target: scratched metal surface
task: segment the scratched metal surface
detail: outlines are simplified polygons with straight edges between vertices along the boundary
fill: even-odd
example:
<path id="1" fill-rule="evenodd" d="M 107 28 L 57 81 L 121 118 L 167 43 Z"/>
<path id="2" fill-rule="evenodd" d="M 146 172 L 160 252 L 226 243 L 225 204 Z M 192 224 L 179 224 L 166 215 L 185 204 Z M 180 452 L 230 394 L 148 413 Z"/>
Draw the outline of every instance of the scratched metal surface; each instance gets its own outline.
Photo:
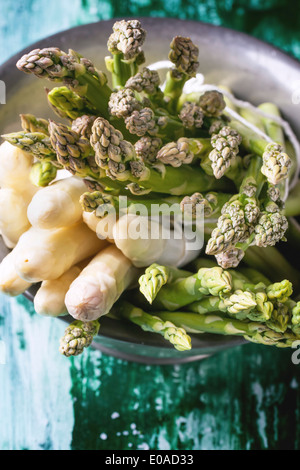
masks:
<path id="1" fill-rule="evenodd" d="M 36 316 L 30 302 L 22 297 L 11 299 L 0 295 L 0 449 L 11 450 L 77 450 L 183 449 L 300 449 L 300 443 L 300 408 L 299 365 L 292 364 L 291 357 L 293 351 L 248 344 L 219 353 L 201 362 L 176 366 L 150 366 L 123 361 L 92 350 L 88 351 L 81 357 L 67 360 L 58 353 L 57 346 L 64 329 L 63 322 Z M 300 13 L 287 8 L 284 0 L 234 0 L 229 2 L 181 0 L 132 0 L 122 3 L 116 0 L 50 0 L 0 0 L 0 63 L 31 43 L 48 35 L 73 26 L 118 16 L 169 16 L 202 20 L 242 30 L 275 44 L 300 59 L 300 42 L 296 35 L 300 25 Z"/>

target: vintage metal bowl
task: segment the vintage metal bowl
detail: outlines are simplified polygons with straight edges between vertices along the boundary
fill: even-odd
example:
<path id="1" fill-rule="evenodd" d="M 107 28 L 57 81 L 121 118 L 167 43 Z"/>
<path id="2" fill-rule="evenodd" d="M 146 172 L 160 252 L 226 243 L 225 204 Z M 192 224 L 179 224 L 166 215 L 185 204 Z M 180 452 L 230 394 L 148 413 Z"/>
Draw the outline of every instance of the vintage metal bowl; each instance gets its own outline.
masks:
<path id="1" fill-rule="evenodd" d="M 300 63 L 274 47 L 249 36 L 232 30 L 199 22 L 157 18 L 141 18 L 143 26 L 147 31 L 147 39 L 145 44 L 146 64 L 167 58 L 171 39 L 176 35 L 190 36 L 199 47 L 200 71 L 204 74 L 207 83 L 221 84 L 230 87 L 237 96 L 257 104 L 267 101 L 275 102 L 292 125 L 299 138 L 300 126 L 299 105 L 293 104 L 292 96 L 299 83 Z M 93 61 L 98 68 L 105 70 L 104 58 L 107 54 L 106 44 L 115 20 L 110 20 L 77 27 L 44 39 L 30 46 L 13 57 L 0 67 L 0 79 L 5 82 L 7 89 L 7 104 L 0 107 L 0 124 L 1 134 L 13 131 L 20 128 L 19 113 L 31 113 L 44 118 L 54 117 L 46 102 L 44 87 L 52 84 L 26 75 L 18 71 L 15 65 L 21 55 L 35 48 L 57 46 L 64 50 L 70 48 L 76 50 Z M 193 349 L 181 354 L 159 336 L 144 332 L 134 325 L 108 318 L 102 318 L 99 336 L 94 340 L 94 346 L 105 353 L 125 359 L 154 364 L 180 363 L 201 359 L 224 349 L 245 343 L 243 339 L 234 337 L 203 334 L 192 336 Z M 0 239 L 0 259 L 9 251 Z M 25 292 L 26 297 L 33 301 L 36 286 Z M 68 317 L 62 319 L 69 321 Z"/>

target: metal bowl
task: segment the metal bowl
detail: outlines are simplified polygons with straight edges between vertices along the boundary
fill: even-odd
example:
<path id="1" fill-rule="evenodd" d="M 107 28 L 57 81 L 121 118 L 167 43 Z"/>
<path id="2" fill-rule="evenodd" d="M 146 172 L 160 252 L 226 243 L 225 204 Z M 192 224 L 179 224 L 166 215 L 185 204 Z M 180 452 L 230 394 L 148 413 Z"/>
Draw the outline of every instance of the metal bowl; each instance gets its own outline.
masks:
<path id="1" fill-rule="evenodd" d="M 300 138 L 300 121 L 299 106 L 293 104 L 292 97 L 299 83 L 300 63 L 274 47 L 247 35 L 225 28 L 197 22 L 163 18 L 141 18 L 143 26 L 147 31 L 147 39 L 145 45 L 146 64 L 167 58 L 170 42 L 174 35 L 190 36 L 199 47 L 200 71 L 204 74 L 207 83 L 221 84 L 230 87 L 239 98 L 246 99 L 254 104 L 269 101 L 275 102 Z M 31 113 L 44 118 L 56 118 L 46 103 L 44 87 L 52 84 L 43 82 L 18 71 L 15 65 L 21 55 L 33 49 L 51 46 L 56 46 L 66 50 L 70 48 L 76 50 L 93 61 L 98 68 L 105 70 L 104 58 L 107 54 L 106 44 L 115 20 L 109 20 L 77 27 L 44 39 L 20 52 L 0 67 L 0 79 L 6 83 L 7 104 L 0 107 L 0 125 L 1 133 L 11 132 L 20 128 L 19 113 Z M 192 336 L 193 347 L 191 351 L 180 353 L 167 343 L 160 336 L 145 332 L 126 322 L 104 317 L 101 321 L 100 333 L 95 339 L 94 346 L 105 353 L 121 358 L 139 362 L 157 364 L 180 363 L 201 359 L 224 349 L 242 344 L 244 340 L 236 337 L 201 334 Z M 0 239 L 0 259 L 9 251 Z M 26 297 L 33 301 L 36 285 L 25 293 Z M 70 317 L 62 317 L 66 321 L 70 321 Z"/>

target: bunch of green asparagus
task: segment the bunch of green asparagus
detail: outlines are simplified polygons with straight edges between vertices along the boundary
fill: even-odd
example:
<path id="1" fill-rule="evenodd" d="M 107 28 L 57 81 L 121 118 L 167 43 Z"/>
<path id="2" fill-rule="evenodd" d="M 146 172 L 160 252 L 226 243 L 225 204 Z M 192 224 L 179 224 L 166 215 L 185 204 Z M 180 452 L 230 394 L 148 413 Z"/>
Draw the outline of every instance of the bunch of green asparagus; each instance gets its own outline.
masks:
<path id="1" fill-rule="evenodd" d="M 162 83 L 162 76 L 154 67 L 146 66 L 143 48 L 146 32 L 138 20 L 122 20 L 115 23 L 107 44 L 110 55 L 105 58 L 106 72 L 98 70 L 91 61 L 72 50 L 65 52 L 55 47 L 34 50 L 20 58 L 17 64 L 19 70 L 53 82 L 55 87 L 46 89 L 46 100 L 57 118 L 46 120 L 27 113 L 21 115 L 22 130 L 2 136 L 5 141 L 31 157 L 29 180 L 40 198 L 43 190 L 54 187 L 60 170 L 67 170 L 73 179 L 84 184 L 74 196 L 76 208 L 80 207 L 80 217 L 70 216 L 66 196 L 60 216 L 71 225 L 82 219 L 89 229 L 116 245 L 117 252 L 109 255 L 118 268 L 111 275 L 115 283 L 99 301 L 99 270 L 108 268 L 107 254 L 84 266 L 97 280 L 92 289 L 87 276 L 79 275 L 76 289 L 68 284 L 64 301 L 65 310 L 76 319 L 62 340 L 61 351 L 66 355 L 78 355 L 98 331 L 100 316 L 111 313 L 136 323 L 146 330 L 161 334 L 179 350 L 187 350 L 192 346 L 188 331 L 238 335 L 259 343 L 290 347 L 300 334 L 298 313 L 300 304 L 293 300 L 300 293 L 298 271 L 280 248 L 287 237 L 299 247 L 300 231 L 295 218 L 300 214 L 299 194 L 300 181 L 290 191 L 290 182 L 298 178 L 298 160 L 292 144 L 286 136 L 280 123 L 280 111 L 274 103 L 263 103 L 255 110 L 235 105 L 234 96 L 220 87 L 189 93 L 189 81 L 196 77 L 199 66 L 197 45 L 188 37 L 176 36 L 170 44 L 169 67 Z M 146 209 L 149 217 L 163 216 L 162 207 L 167 211 L 175 204 L 194 221 L 200 208 L 204 217 L 204 253 L 188 254 L 184 241 L 168 242 L 161 237 L 141 242 L 122 236 L 132 223 L 145 223 L 139 214 L 141 205 Z M 27 201 L 29 222 L 25 220 L 11 243 L 12 248 L 25 231 L 42 223 L 43 217 L 33 204 L 33 189 Z M 56 275 L 30 276 L 18 264 L 18 275 L 27 283 L 54 280 Z M 67 266 L 66 272 L 84 259 L 83 255 Z M 109 224 L 112 207 L 118 214 L 117 220 Z M 84 288 L 93 300 L 87 305 Z M 130 302 L 126 299 L 129 287 L 130 291 Z M 47 229 L 56 227 L 50 221 Z M 135 287 L 140 281 L 140 291 Z"/>

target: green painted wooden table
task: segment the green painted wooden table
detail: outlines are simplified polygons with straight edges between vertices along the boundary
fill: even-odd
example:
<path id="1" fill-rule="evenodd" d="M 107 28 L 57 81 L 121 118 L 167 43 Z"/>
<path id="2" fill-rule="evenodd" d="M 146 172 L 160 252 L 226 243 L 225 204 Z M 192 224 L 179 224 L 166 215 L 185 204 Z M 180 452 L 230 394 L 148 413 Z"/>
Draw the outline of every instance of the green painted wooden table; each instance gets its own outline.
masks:
<path id="1" fill-rule="evenodd" d="M 82 356 L 68 360 L 60 355 L 56 347 L 65 327 L 61 320 L 41 318 L 35 313 L 30 302 L 23 297 L 12 299 L 0 295 L 0 449 L 11 450 L 136 450 L 140 449 L 163 450 L 300 449 L 300 365 L 292 364 L 292 351 L 249 344 L 222 352 L 200 362 L 177 366 L 150 366 L 132 363 L 106 356 L 97 351 L 89 350 Z M 77 25 L 114 17 L 133 16 L 168 16 L 197 19 L 241 30 L 273 43 L 300 59 L 300 12 L 288 8 L 285 0 L 233 0 L 221 2 L 213 0 L 200 1 L 190 0 L 130 0 L 122 3 L 116 0 L 50 0 L 0 0 L 0 63 L 19 50 L 49 34 Z"/>

